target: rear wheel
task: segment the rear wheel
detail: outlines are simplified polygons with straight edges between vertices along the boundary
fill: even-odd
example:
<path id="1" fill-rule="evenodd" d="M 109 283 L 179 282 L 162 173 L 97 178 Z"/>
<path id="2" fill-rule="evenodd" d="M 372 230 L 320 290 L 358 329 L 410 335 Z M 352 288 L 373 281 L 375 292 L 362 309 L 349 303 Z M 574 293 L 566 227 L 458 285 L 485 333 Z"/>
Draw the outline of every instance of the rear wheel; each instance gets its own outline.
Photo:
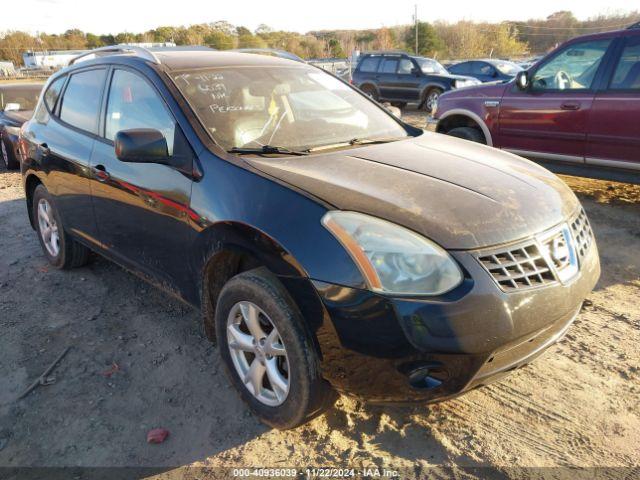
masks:
<path id="1" fill-rule="evenodd" d="M 217 338 L 221 356 L 231 381 L 249 407 L 264 423 L 279 429 L 286 429 L 298 426 L 320 414 L 334 402 L 335 395 L 329 385 L 320 375 L 319 362 L 313 343 L 297 308 L 277 279 L 263 267 L 236 275 L 226 284 L 219 296 L 215 317 Z"/>
<path id="2" fill-rule="evenodd" d="M 90 252 L 88 248 L 80 244 L 68 235 L 64 230 L 61 218 L 49 193 L 43 185 L 37 185 L 33 195 L 33 217 L 42 249 L 50 264 L 59 269 L 69 269 L 79 267 L 88 263 Z"/>
<path id="3" fill-rule="evenodd" d="M 5 166 L 8 170 L 16 169 L 20 166 L 11 147 L 8 143 L 7 140 L 0 135 L 0 148 L 3 162 Z"/>
<path id="4" fill-rule="evenodd" d="M 475 128 L 471 127 L 458 127 L 454 128 L 447 132 L 447 135 L 479 143 L 485 144 L 486 141 L 482 132 Z"/>
<path id="5" fill-rule="evenodd" d="M 380 100 L 379 99 L 379 96 L 377 91 L 376 88 L 371 85 L 365 85 L 361 87 L 361 90 L 372 99 L 376 101 Z"/>

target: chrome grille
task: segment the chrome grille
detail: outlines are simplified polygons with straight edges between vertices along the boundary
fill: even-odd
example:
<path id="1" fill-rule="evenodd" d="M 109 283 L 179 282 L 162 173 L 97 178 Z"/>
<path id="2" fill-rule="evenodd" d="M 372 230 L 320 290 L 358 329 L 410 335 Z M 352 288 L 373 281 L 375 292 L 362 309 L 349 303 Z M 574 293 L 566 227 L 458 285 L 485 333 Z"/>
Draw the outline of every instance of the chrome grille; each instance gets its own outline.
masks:
<path id="1" fill-rule="evenodd" d="M 584 210 L 581 208 L 580 212 L 574 220 L 570 224 L 575 243 L 575 248 L 580 260 L 582 260 L 588 251 L 593 239 L 593 233 L 588 219 Z"/>
<path id="2" fill-rule="evenodd" d="M 497 282 L 504 291 L 542 286 L 556 281 L 554 275 L 535 242 L 532 242 L 521 246 L 485 254 L 478 257 L 479 261 Z"/>

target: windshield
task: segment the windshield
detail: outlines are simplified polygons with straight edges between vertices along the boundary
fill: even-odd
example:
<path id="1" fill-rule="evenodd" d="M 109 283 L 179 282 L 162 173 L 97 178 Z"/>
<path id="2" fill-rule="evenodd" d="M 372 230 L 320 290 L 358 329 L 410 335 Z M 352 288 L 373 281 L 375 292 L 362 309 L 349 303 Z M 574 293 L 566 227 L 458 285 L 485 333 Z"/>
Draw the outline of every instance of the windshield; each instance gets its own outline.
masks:
<path id="1" fill-rule="evenodd" d="M 306 66 L 262 66 L 225 68 L 181 72 L 172 74 L 175 83 L 185 97 L 203 125 L 216 143 L 226 150 L 237 148 L 259 148 L 265 145 L 276 146 L 292 150 L 306 150 L 328 145 L 347 143 L 354 139 L 389 137 L 406 137 L 407 133 L 403 127 L 376 105 L 341 81 L 317 69 Z"/>
<path id="2" fill-rule="evenodd" d="M 448 75 L 449 73 L 440 63 L 434 60 L 430 59 L 420 58 L 416 58 L 416 60 L 420 66 L 421 70 L 426 74 L 435 74 Z"/>
<path id="3" fill-rule="evenodd" d="M 7 85 L 5 86 L 0 86 L 0 111 L 4 111 L 7 105 L 10 104 L 9 109 L 22 111 L 27 110 L 33 110 L 37 103 L 42 87 L 42 85 Z"/>
<path id="4" fill-rule="evenodd" d="M 514 63 L 504 61 L 506 62 L 501 62 L 495 63 L 495 67 L 503 74 L 511 76 L 515 76 L 518 72 L 524 69 Z"/>

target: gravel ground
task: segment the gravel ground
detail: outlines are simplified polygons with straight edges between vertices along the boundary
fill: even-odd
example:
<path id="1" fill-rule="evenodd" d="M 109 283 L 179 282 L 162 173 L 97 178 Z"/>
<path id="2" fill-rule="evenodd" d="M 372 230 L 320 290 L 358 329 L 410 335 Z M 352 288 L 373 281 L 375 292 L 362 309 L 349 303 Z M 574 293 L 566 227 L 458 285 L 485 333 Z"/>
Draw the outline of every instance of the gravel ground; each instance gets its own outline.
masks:
<path id="1" fill-rule="evenodd" d="M 494 384 L 445 403 L 418 407 L 372 407 L 344 397 L 325 415 L 294 431 L 280 432 L 265 427 L 247 411 L 224 377 L 216 349 L 203 335 L 199 314 L 101 258 L 78 270 L 62 272 L 48 268 L 28 221 L 18 173 L 0 171 L 0 467 L 33 466 L 161 466 L 161 478 L 184 478 L 187 474 L 177 466 L 236 467 L 288 467 L 319 466 L 384 467 L 400 471 L 402 477 L 446 477 L 453 474 L 466 478 L 541 478 L 564 470 L 508 469 L 512 467 L 609 467 L 604 470 L 583 470 L 584 477 L 637 478 L 640 474 L 640 303 L 640 186 L 562 177 L 578 194 L 592 222 L 602 259 L 603 276 L 565 339 L 531 365 Z M 72 348 L 51 374 L 50 385 L 40 386 L 20 401 L 15 399 L 67 346 Z M 168 428 L 171 436 L 161 445 L 146 444 L 146 431 L 158 427 Z M 636 468 L 619 471 L 610 467 Z"/>

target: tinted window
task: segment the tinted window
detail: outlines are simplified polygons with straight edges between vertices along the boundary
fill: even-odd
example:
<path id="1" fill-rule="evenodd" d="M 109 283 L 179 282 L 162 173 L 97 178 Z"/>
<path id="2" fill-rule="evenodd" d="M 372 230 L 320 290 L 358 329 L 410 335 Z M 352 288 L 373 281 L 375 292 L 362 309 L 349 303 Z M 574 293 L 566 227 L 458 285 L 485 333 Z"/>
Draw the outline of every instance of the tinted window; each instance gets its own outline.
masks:
<path id="1" fill-rule="evenodd" d="M 62 76 L 52 82 L 45 93 L 44 97 L 44 101 L 49 110 L 53 111 L 56 103 L 58 99 L 63 85 L 65 80 L 66 80 L 66 76 Z"/>
<path id="2" fill-rule="evenodd" d="M 396 72 L 398 65 L 398 59 L 393 59 L 385 58 L 383 61 L 382 66 L 380 71 L 383 73 L 396 73 Z"/>
<path id="3" fill-rule="evenodd" d="M 411 74 L 412 71 L 414 67 L 414 65 L 412 61 L 408 59 L 404 58 L 402 58 L 399 63 L 398 72 L 400 74 Z"/>
<path id="4" fill-rule="evenodd" d="M 71 125 L 86 131 L 93 133 L 97 133 L 98 127 L 98 116 L 100 108 L 101 96 L 102 89 L 105 77 L 105 69 L 87 71 L 74 74 L 70 77 L 69 82 L 62 99 L 62 104 L 60 114 L 60 118 Z"/>
<path id="5" fill-rule="evenodd" d="M 469 62 L 465 62 L 449 67 L 449 71 L 454 74 L 467 74 L 471 72 L 469 70 L 470 64 Z"/>
<path id="6" fill-rule="evenodd" d="M 176 126 L 174 120 L 167 110 L 163 101 L 152 86 L 140 76 L 124 70 L 116 70 L 112 79 L 108 101 L 105 135 L 107 139 L 113 140 L 118 131 L 139 128 L 151 128 L 161 131 L 165 136 L 169 149 L 169 154 L 173 154 L 173 145 Z"/>
<path id="7" fill-rule="evenodd" d="M 599 40 L 573 44 L 538 69 L 535 73 L 533 79 L 533 89 L 538 90 L 575 90 L 591 88 L 597 71 L 610 43 L 610 40 Z"/>
<path id="8" fill-rule="evenodd" d="M 360 65 L 360 66 L 359 70 L 363 72 L 376 72 L 377 70 L 380 59 L 379 57 L 368 57 L 364 59 L 363 59 Z"/>
<path id="9" fill-rule="evenodd" d="M 482 62 L 474 62 L 474 66 L 473 71 L 476 74 L 488 76 L 493 75 L 495 72 L 494 68 L 490 64 Z"/>
<path id="10" fill-rule="evenodd" d="M 640 40 L 636 40 L 633 44 L 627 45 L 624 49 L 615 71 L 613 78 L 610 85 L 610 89 L 619 90 L 640 90 Z"/>

